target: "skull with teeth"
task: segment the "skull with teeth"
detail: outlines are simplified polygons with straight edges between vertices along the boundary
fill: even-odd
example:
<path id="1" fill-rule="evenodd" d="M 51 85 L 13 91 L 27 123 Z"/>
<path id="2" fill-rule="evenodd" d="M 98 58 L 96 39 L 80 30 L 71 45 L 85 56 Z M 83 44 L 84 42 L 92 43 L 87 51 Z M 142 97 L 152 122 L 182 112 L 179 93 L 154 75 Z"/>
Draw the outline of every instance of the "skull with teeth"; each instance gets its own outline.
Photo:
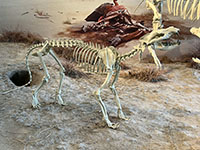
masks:
<path id="1" fill-rule="evenodd" d="M 170 50 L 174 48 L 179 45 L 180 45 L 180 41 L 178 40 L 173 39 L 174 36 L 179 34 L 180 29 L 170 26 L 172 27 L 165 28 L 167 29 L 162 29 L 154 30 L 150 33 L 147 34 L 141 38 L 140 37 L 140 42 L 144 45 L 148 47 L 151 46 L 153 49 L 158 50 Z"/>
<path id="2" fill-rule="evenodd" d="M 160 50 L 165 51 L 173 49 L 179 45 L 180 45 L 180 43 L 179 39 L 175 38 L 175 36 L 179 35 L 179 29 L 172 26 L 165 29 L 160 29 L 154 30 L 150 33 L 147 34 L 140 38 L 140 45 L 144 51 L 145 47 L 147 47 L 153 58 L 155 63 L 156 64 L 158 69 L 161 69 L 162 67 L 162 66 L 159 60 L 156 55 L 155 50 Z M 142 52 L 141 50 L 140 57 L 141 58 L 143 50 Z"/>

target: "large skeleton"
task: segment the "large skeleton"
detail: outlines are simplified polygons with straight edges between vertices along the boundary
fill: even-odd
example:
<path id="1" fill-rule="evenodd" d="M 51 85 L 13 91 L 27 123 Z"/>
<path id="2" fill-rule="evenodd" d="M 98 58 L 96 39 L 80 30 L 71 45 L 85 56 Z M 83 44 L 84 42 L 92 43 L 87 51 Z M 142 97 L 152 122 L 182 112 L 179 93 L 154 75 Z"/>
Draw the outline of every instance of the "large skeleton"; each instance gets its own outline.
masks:
<path id="1" fill-rule="evenodd" d="M 183 19 L 198 20 L 200 19 L 200 0 L 167 0 L 167 5 L 169 14 L 173 14 L 174 16 L 178 16 L 183 18 Z M 154 30 L 159 29 L 163 27 L 162 22 L 163 3 L 164 0 L 146 0 L 146 6 L 148 9 L 152 9 L 153 13 L 154 13 L 153 22 L 153 28 Z M 194 27 L 192 27 L 190 31 L 191 33 L 196 35 L 196 36 L 200 37 L 200 28 Z"/>
<path id="2" fill-rule="evenodd" d="M 151 32 L 143 36 L 139 41 L 140 41 L 140 45 L 144 47 L 143 49 L 144 51 L 146 46 L 147 47 L 154 60 L 155 63 L 158 69 L 161 69 L 162 67 L 162 66 L 155 52 L 155 50 L 161 50 L 163 51 L 170 50 L 180 45 L 180 41 L 172 38 L 172 35 L 177 35 L 177 37 L 179 33 L 179 29 L 171 26 L 165 29 L 160 29 L 154 30 Z M 140 51 L 140 58 L 141 58 L 143 51 Z"/>
<path id="3" fill-rule="evenodd" d="M 141 41 L 141 43 L 128 53 L 121 55 L 117 52 L 115 48 L 111 46 L 109 47 L 103 47 L 98 44 L 86 43 L 80 40 L 67 39 L 51 40 L 46 40 L 45 42 L 32 46 L 29 50 L 26 57 L 26 64 L 28 71 L 30 75 L 30 81 L 26 85 L 30 84 L 32 77 L 28 61 L 30 54 L 39 57 L 45 74 L 43 80 L 33 93 L 32 98 L 33 96 L 32 106 L 35 108 L 39 107 L 38 93 L 45 83 L 47 83 L 50 78 L 46 65 L 42 57 L 49 54 L 53 57 L 60 67 L 60 81 L 58 90 L 56 92 L 56 98 L 59 104 L 64 105 L 61 95 L 61 91 L 64 75 L 65 70 L 58 58 L 56 56 L 52 48 L 57 47 L 64 47 L 73 50 L 73 58 L 80 66 L 85 68 L 86 71 L 91 72 L 106 72 L 107 76 L 104 82 L 94 93 L 95 96 L 101 108 L 103 114 L 103 118 L 106 122 L 109 127 L 116 128 L 120 125 L 112 123 L 109 119 L 106 107 L 101 97 L 101 92 L 104 88 L 109 87 L 114 95 L 118 108 L 118 117 L 126 120 L 128 119 L 124 114 L 121 106 L 119 97 L 115 88 L 115 84 L 118 78 L 119 73 L 120 69 L 120 62 L 125 60 L 135 55 L 139 52 L 143 52 L 146 47 L 155 47 L 161 49 L 168 47 L 168 49 L 177 45 L 177 42 L 170 41 L 166 40 L 174 34 L 178 34 L 179 30 L 173 27 L 166 29 L 158 30 L 161 32 L 153 32 L 144 37 L 145 41 Z M 111 83 L 111 77 L 114 75 L 113 81 Z M 153 58 L 155 53 L 152 53 Z"/>
<path id="4" fill-rule="evenodd" d="M 174 15 L 175 16 L 179 16 L 183 18 L 183 19 L 198 20 L 199 20 L 200 16 L 200 0 L 167 0 L 167 4 L 169 13 Z M 162 21 L 163 3 L 164 0 L 146 0 L 146 6 L 147 8 L 152 10 L 154 14 L 153 21 L 152 20 L 153 31 L 149 35 L 151 34 L 158 33 L 162 34 L 162 30 L 163 26 Z M 154 61 L 159 69 L 161 66 L 160 62 L 155 53 L 155 50 L 160 49 L 156 47 L 148 47 L 149 52 L 153 55 L 152 56 L 154 55 Z M 190 30 L 191 33 L 199 37 L 200 39 L 200 28 L 192 27 Z M 145 42 L 149 41 L 147 39 L 149 38 L 144 38 L 145 36 L 141 38 L 140 41 Z"/>
<path id="5" fill-rule="evenodd" d="M 154 39 L 155 38 L 156 39 L 160 37 L 162 38 L 163 36 L 161 35 L 165 34 L 166 31 L 172 30 L 172 35 L 174 31 L 179 31 L 179 29 L 172 27 L 166 29 L 162 29 L 163 26 L 162 21 L 163 2 L 162 0 L 146 0 L 146 5 L 147 9 L 151 9 L 152 10 L 154 14 L 152 23 L 153 29 L 153 30 L 151 33 L 147 34 L 139 39 L 140 43 L 143 45 L 150 43 L 153 41 L 154 43 Z M 155 52 L 155 50 L 164 50 L 162 49 L 168 50 L 169 48 L 171 49 L 180 44 L 179 40 L 174 46 L 167 47 L 169 46 L 167 45 L 162 45 L 160 49 L 159 46 L 160 45 L 155 44 L 155 46 L 147 46 L 148 49 L 150 53 L 153 57 L 155 63 L 157 67 L 157 69 L 162 69 L 162 66 L 159 59 L 158 58 Z M 169 41 L 169 37 L 166 37 L 169 35 L 169 31 L 167 34 L 168 35 L 164 35 L 166 41 L 168 39 Z M 142 56 L 142 52 L 140 52 L 140 60 Z"/>

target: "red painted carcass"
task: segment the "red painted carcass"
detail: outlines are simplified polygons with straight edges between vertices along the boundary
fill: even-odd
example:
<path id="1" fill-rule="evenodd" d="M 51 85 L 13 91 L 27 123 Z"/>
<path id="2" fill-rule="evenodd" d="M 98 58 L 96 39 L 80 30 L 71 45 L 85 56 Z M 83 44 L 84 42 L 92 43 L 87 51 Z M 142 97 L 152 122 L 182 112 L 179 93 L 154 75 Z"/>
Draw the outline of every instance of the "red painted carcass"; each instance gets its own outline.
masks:
<path id="1" fill-rule="evenodd" d="M 113 37 L 110 40 L 111 45 L 116 46 L 123 42 L 125 42 L 133 39 L 137 39 L 144 35 L 145 34 L 151 31 L 150 29 L 146 27 L 132 19 L 130 14 L 126 8 L 122 5 L 118 4 L 117 0 L 113 0 L 113 3 L 105 3 L 101 5 L 84 20 L 88 21 L 92 21 L 95 23 L 88 24 L 83 26 L 82 30 L 85 32 L 94 31 L 112 32 L 115 33 Z"/>

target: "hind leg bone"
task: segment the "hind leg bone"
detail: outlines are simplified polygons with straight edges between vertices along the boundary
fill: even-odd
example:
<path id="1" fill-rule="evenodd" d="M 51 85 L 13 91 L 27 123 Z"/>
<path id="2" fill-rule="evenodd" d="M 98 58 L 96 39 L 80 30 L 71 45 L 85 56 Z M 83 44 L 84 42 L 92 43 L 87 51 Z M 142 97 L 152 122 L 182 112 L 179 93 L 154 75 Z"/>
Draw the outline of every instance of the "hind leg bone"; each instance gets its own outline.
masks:
<path id="1" fill-rule="evenodd" d="M 38 93 L 45 83 L 47 83 L 50 78 L 50 76 L 48 72 L 47 68 L 43 59 L 42 60 L 42 56 L 40 52 L 37 52 L 37 56 L 38 56 L 42 64 L 45 75 L 42 80 L 42 81 L 35 91 L 34 92 L 32 98 L 33 96 L 32 106 L 35 108 L 39 107 L 39 104 L 40 106 L 37 96 L 38 98 Z"/>
<path id="2" fill-rule="evenodd" d="M 61 90 L 63 82 L 63 80 L 65 73 L 64 75 L 65 69 L 59 60 L 56 56 L 53 50 L 51 48 L 49 52 L 51 56 L 55 59 L 58 64 L 60 68 L 60 80 L 59 87 L 56 93 L 56 99 L 58 100 L 58 104 L 63 105 L 64 105 L 61 95 L 62 90 Z"/>

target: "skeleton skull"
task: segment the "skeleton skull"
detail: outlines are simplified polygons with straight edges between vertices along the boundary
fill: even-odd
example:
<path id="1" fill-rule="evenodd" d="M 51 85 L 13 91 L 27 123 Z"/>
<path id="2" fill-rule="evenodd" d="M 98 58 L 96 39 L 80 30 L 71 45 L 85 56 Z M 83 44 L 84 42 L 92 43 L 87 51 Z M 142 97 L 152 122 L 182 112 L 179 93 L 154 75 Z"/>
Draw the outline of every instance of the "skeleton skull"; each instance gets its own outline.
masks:
<path id="1" fill-rule="evenodd" d="M 179 45 L 180 45 L 180 41 L 178 40 L 173 39 L 172 36 L 180 34 L 179 33 L 179 29 L 174 27 L 169 27 L 165 29 L 160 29 L 152 31 L 152 32 L 147 34 L 141 38 L 140 39 L 141 44 L 147 46 L 147 47 L 152 46 L 150 47 L 154 49 L 155 50 L 170 50 L 174 48 Z"/>

